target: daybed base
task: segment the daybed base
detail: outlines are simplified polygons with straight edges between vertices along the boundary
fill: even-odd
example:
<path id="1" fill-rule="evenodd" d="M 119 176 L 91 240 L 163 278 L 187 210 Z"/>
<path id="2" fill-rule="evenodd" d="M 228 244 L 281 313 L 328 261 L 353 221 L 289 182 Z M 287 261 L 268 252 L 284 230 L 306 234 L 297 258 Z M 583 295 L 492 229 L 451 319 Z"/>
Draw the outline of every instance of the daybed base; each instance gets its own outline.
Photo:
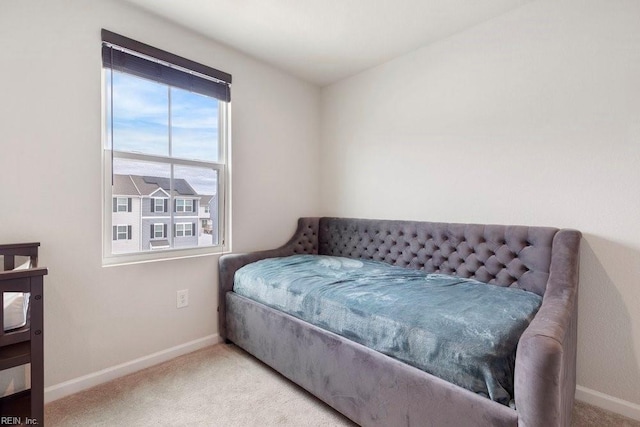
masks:
<path id="1" fill-rule="evenodd" d="M 446 425 L 488 427 L 517 426 L 517 413 L 512 409 L 454 385 L 333 333 L 326 331 L 283 313 L 233 293 L 228 293 L 226 298 L 227 310 L 227 335 L 230 340 L 357 423 L 368 426 L 442 426 Z"/>
<path id="2" fill-rule="evenodd" d="M 286 244 L 276 249 L 245 254 L 223 255 L 219 261 L 219 329 L 221 338 L 233 342 L 280 372 L 359 424 L 393 426 L 492 426 L 515 425 L 522 427 L 570 426 L 574 399 L 577 326 L 578 262 L 581 233 L 575 230 L 563 230 L 535 227 L 503 226 L 341 219 L 299 218 L 297 231 Z M 383 230 L 388 234 L 384 243 L 390 250 L 397 241 L 407 241 L 403 234 L 417 226 L 447 239 L 449 235 L 454 239 L 478 236 L 484 240 L 517 242 L 526 235 L 553 237 L 543 243 L 534 264 L 549 263 L 542 266 L 533 290 L 543 296 L 542 306 L 520 339 L 516 355 L 514 386 L 516 410 L 499 404 L 337 335 L 233 293 L 234 273 L 244 265 L 266 258 L 290 256 L 296 254 L 322 254 L 359 257 L 366 248 L 357 247 L 359 241 L 370 239 L 366 228 Z M 319 231 L 324 219 L 323 241 L 319 243 Z M 514 255 L 530 258 L 531 253 Z M 506 264 L 501 273 L 509 273 Z M 356 248 L 345 253 L 342 248 Z M 542 285 L 539 277 L 546 277 Z M 445 247 L 447 242 L 437 242 Z"/>

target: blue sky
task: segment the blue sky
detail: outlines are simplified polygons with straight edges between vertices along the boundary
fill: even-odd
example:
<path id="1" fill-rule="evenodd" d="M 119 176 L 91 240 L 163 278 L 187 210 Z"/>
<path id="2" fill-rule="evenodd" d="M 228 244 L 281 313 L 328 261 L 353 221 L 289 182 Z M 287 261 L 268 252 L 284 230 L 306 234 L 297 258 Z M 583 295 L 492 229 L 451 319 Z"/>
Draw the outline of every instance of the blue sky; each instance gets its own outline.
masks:
<path id="1" fill-rule="evenodd" d="M 113 92 L 111 92 L 110 70 L 106 70 L 107 94 L 107 107 L 113 94 L 113 146 L 114 150 L 169 156 L 169 135 L 171 131 L 172 156 L 191 160 L 218 161 L 218 123 L 219 103 L 217 99 L 204 96 L 116 71 L 113 72 Z M 174 173 L 175 178 L 185 178 L 200 194 L 213 194 L 217 193 L 215 172 L 209 169 L 180 167 L 176 166 Z M 120 159 L 114 159 L 114 173 L 162 176 L 169 177 L 169 169 L 167 165 L 138 162 Z M 108 127 L 107 137 L 109 145 L 111 140 L 110 128 Z M 171 116 L 169 116 L 169 96 L 171 96 Z M 108 120 L 112 119 L 108 108 Z M 169 117 L 171 121 L 171 130 L 169 127 Z"/>

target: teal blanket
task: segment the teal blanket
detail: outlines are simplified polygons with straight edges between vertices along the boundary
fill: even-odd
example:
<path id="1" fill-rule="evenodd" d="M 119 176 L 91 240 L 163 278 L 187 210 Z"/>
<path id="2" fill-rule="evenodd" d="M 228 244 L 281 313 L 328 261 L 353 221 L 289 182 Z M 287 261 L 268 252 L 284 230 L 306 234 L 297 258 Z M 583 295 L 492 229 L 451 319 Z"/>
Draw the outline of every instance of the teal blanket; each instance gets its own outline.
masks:
<path id="1" fill-rule="evenodd" d="M 236 293 L 282 311 L 347 338 L 505 405 L 513 405 L 513 378 L 516 348 L 520 337 L 541 305 L 541 296 L 525 291 L 485 284 L 477 281 L 393 266 L 381 262 L 314 255 L 297 255 L 292 257 L 267 259 L 244 266 L 236 272 L 234 286 Z"/>

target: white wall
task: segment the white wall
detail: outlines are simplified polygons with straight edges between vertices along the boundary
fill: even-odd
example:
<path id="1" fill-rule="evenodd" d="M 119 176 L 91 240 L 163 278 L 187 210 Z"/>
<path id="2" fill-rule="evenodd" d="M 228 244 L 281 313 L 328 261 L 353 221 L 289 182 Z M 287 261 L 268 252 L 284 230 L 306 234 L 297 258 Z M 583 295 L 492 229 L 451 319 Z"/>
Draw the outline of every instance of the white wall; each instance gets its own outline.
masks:
<path id="1" fill-rule="evenodd" d="M 45 384 L 50 386 L 217 333 L 217 257 L 213 256 L 107 268 L 101 267 L 101 80 L 100 31 L 102 27 L 233 74 L 233 249 L 239 251 L 273 247 L 286 241 L 294 230 L 296 217 L 317 213 L 319 206 L 318 165 L 319 89 L 189 31 L 115 1 L 51 0 L 0 1 L 0 177 L 0 242 L 41 241 L 41 263 L 51 271 L 45 280 Z M 190 289 L 190 306 L 185 309 L 176 310 L 176 290 Z"/>
<path id="2" fill-rule="evenodd" d="M 622 405 L 640 415 L 640 384 L 640 1 L 537 1 L 474 28 L 323 89 L 321 113 L 322 176 L 321 181 L 323 215 L 464 222 L 542 225 L 577 228 L 584 233 L 580 276 L 578 378 L 582 399 L 604 392 L 604 400 L 623 399 Z"/>

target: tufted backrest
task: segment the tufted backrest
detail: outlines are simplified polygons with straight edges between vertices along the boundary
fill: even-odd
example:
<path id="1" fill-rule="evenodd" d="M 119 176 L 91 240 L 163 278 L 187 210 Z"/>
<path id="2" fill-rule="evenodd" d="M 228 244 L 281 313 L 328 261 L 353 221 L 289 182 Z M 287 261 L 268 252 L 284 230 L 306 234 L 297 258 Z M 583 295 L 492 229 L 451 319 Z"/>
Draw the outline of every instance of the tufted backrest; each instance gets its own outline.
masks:
<path id="1" fill-rule="evenodd" d="M 317 232 L 318 226 L 318 218 L 305 217 L 307 218 L 299 218 L 298 223 L 298 227 L 295 234 L 285 246 L 286 246 L 292 249 L 293 254 L 317 254 L 318 252 L 317 246 L 318 242 Z"/>
<path id="2" fill-rule="evenodd" d="M 558 229 L 546 227 L 437 223 L 426 222 L 337 218 L 320 218 L 318 230 L 318 254 L 377 260 L 399 266 L 475 279 L 487 283 L 524 289 L 543 296 L 549 276 L 552 242 Z"/>

